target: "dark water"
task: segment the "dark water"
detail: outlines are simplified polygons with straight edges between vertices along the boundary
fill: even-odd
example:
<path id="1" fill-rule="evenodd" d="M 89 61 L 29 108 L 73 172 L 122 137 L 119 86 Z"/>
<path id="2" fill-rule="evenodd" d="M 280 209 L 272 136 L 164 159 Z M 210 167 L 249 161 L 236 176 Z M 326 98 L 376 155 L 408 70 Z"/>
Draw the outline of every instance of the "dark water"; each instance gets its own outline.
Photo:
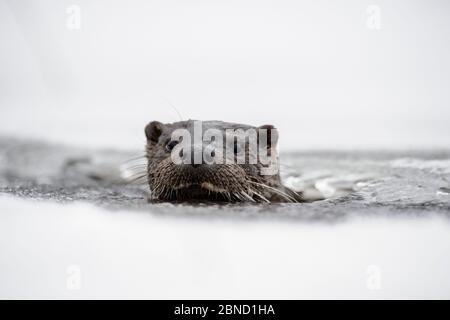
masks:
<path id="1" fill-rule="evenodd" d="M 127 209 L 167 216 L 187 216 L 221 218 L 250 218 L 334 221 L 357 215 L 391 215 L 424 216 L 433 215 L 450 216 L 450 153 L 446 151 L 402 152 L 304 152 L 281 154 L 281 171 L 284 182 L 297 190 L 303 190 L 307 198 L 324 200 L 298 204 L 221 204 L 207 203 L 191 205 L 187 204 L 147 203 L 147 188 L 143 179 L 131 183 L 130 176 L 137 176 L 144 163 L 142 159 L 130 160 L 144 153 L 109 150 L 86 150 L 64 146 L 14 139 L 0 138 L 0 193 L 9 194 L 17 197 L 49 200 L 61 203 L 84 201 L 113 210 Z"/>

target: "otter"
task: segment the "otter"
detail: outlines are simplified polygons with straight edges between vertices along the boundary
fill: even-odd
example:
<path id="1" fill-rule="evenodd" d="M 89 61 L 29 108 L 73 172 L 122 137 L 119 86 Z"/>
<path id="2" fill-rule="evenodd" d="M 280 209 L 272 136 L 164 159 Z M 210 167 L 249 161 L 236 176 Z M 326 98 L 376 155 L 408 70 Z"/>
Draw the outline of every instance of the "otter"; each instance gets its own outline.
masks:
<path id="1" fill-rule="evenodd" d="M 188 120 L 171 123 L 151 122 L 145 127 L 147 168 L 147 178 L 150 191 L 149 201 L 158 201 L 181 202 L 191 201 L 222 202 L 253 202 L 257 203 L 288 202 L 302 202 L 301 194 L 283 185 L 280 178 L 277 151 L 278 133 L 274 125 L 265 125 L 258 127 L 248 125 L 217 121 L 208 121 Z M 225 161 L 208 162 L 202 156 L 200 161 L 194 162 L 194 151 L 190 152 L 179 148 L 184 139 L 176 136 L 175 132 L 182 130 L 192 135 L 196 135 L 195 128 L 197 122 L 203 131 L 212 130 L 217 133 L 222 133 L 226 139 L 221 140 L 216 138 L 209 141 L 202 139 L 193 143 L 186 141 L 193 149 L 204 153 L 209 148 L 211 157 L 216 157 L 218 153 Z M 235 162 L 238 151 L 243 152 L 247 160 L 251 158 L 249 145 L 250 140 L 246 133 L 250 130 L 266 130 L 266 141 L 262 141 L 258 135 L 257 142 L 259 148 L 265 148 L 271 161 L 263 163 L 260 157 L 253 157 L 253 161 Z M 179 156 L 192 161 L 186 161 L 182 163 L 176 163 L 173 156 L 174 152 Z M 263 172 L 272 165 L 272 172 Z M 230 132 L 234 132 L 234 136 L 229 140 Z M 231 147 L 232 152 L 226 151 L 226 147 Z M 211 145 L 216 146 L 211 149 Z"/>

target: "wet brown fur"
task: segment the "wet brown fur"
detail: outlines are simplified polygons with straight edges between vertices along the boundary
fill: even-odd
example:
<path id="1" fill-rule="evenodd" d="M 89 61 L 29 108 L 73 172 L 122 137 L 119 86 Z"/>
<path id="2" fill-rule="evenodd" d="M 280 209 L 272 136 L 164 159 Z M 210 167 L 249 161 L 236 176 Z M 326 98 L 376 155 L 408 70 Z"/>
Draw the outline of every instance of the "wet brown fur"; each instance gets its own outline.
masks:
<path id="1" fill-rule="evenodd" d="M 262 175 L 260 170 L 264 167 L 261 163 L 251 164 L 202 164 L 195 167 L 188 164 L 174 164 L 166 147 L 171 140 L 171 134 L 175 129 L 182 128 L 190 130 L 194 120 L 189 120 L 168 124 L 164 124 L 154 121 L 148 124 L 145 130 L 147 141 L 146 149 L 147 165 L 147 176 L 151 194 L 150 199 L 156 201 L 207 201 L 246 202 L 301 202 L 300 194 L 282 185 L 278 171 L 273 175 Z M 256 127 L 216 121 L 203 121 L 203 127 L 223 130 L 231 128 L 241 128 L 245 130 Z M 275 131 L 274 126 L 263 126 L 268 129 Z"/>

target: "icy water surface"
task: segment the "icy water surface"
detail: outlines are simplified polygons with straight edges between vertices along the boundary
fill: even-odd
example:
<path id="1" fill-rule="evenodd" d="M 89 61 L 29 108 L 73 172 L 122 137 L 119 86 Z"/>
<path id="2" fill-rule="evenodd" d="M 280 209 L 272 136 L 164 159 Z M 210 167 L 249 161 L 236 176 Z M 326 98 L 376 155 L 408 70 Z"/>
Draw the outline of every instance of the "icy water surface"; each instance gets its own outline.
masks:
<path id="1" fill-rule="evenodd" d="M 417 215 L 421 216 L 434 214 L 450 217 L 450 152 L 308 152 L 281 154 L 281 171 L 284 183 L 295 189 L 303 191 L 307 199 L 326 199 L 309 203 L 295 204 L 220 204 L 208 203 L 191 205 L 187 204 L 147 203 L 147 187 L 143 179 L 133 182 L 128 181 L 130 176 L 138 176 L 144 165 L 144 159 L 131 160 L 143 154 L 139 152 L 122 152 L 111 150 L 84 150 L 35 142 L 29 142 L 12 139 L 0 139 L 0 192 L 24 198 L 44 199 L 63 203 L 77 201 L 85 201 L 110 209 L 130 209 L 171 216 L 178 215 L 218 217 L 289 218 L 303 220 L 316 220 L 333 221 L 353 215 Z"/>

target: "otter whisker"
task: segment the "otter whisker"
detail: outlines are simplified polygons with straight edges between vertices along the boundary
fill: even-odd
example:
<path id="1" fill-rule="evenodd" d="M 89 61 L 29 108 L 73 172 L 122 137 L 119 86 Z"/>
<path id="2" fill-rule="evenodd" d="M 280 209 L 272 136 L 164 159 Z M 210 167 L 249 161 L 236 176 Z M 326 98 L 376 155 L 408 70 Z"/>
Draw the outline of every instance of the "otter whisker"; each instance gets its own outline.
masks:
<path id="1" fill-rule="evenodd" d="M 241 191 L 241 194 L 249 200 L 253 202 L 256 202 L 252 197 L 245 192 L 243 191 Z"/>
<path id="2" fill-rule="evenodd" d="M 244 199 L 240 192 L 234 192 L 233 194 L 237 199 L 239 201 L 244 201 Z"/>
<path id="3" fill-rule="evenodd" d="M 268 189 L 273 191 L 283 197 L 289 202 L 296 203 L 299 201 L 297 200 L 293 197 L 279 190 L 274 189 L 270 188 L 267 186 L 265 186 L 269 188 Z"/>
<path id="4" fill-rule="evenodd" d="M 148 173 L 147 172 L 146 167 L 139 167 L 135 166 L 137 167 L 121 167 L 120 170 L 120 175 L 125 179 L 131 179 L 137 176 L 143 175 Z"/>
<path id="5" fill-rule="evenodd" d="M 137 157 L 136 157 L 125 160 L 122 164 L 125 165 L 125 164 L 139 160 L 144 160 L 146 159 L 146 155 L 145 154 Z"/>
<path id="6" fill-rule="evenodd" d="M 121 166 L 122 170 L 127 171 L 129 171 L 137 169 L 143 169 L 147 168 L 147 164 L 136 164 L 138 165 L 128 166 Z"/>
<path id="7" fill-rule="evenodd" d="M 265 184 L 255 182 L 251 181 L 251 183 L 255 184 L 273 191 L 277 193 L 283 197 L 290 202 L 298 202 L 295 198 L 275 188 L 269 186 Z"/>
<path id="8" fill-rule="evenodd" d="M 147 175 L 142 175 L 144 176 L 139 176 L 127 181 L 126 184 L 136 184 L 143 183 L 141 184 L 147 183 Z"/>
<path id="9" fill-rule="evenodd" d="M 253 194 L 254 194 L 260 198 L 267 203 L 270 203 L 270 201 L 262 195 L 257 192 L 253 189 L 251 190 Z"/>
<path id="10" fill-rule="evenodd" d="M 134 180 L 132 179 L 138 178 L 147 177 L 147 173 L 144 171 L 138 171 L 140 172 L 135 172 L 125 177 L 124 178 L 128 180 L 129 179 Z"/>
<path id="11" fill-rule="evenodd" d="M 181 114 L 177 108 L 176 108 L 174 104 L 172 104 L 170 100 L 167 97 L 163 96 L 163 99 L 167 100 L 166 101 L 177 114 L 181 122 L 182 120 L 183 122 L 183 118 Z"/>

